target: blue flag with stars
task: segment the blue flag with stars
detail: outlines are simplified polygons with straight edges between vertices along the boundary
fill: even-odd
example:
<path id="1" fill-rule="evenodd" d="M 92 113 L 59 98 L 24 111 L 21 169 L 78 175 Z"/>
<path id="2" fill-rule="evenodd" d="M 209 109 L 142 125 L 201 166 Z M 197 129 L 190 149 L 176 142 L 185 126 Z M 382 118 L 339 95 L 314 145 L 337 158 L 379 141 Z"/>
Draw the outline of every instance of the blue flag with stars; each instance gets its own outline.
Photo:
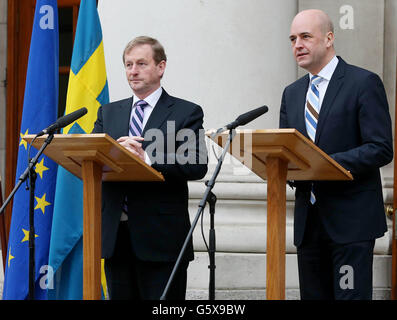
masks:
<path id="1" fill-rule="evenodd" d="M 57 0 L 37 0 L 36 4 L 29 56 L 22 117 L 16 176 L 17 181 L 28 165 L 28 155 L 29 145 L 23 139 L 24 135 L 37 133 L 56 121 L 58 107 L 59 49 L 58 16 Z M 51 270 L 48 266 L 48 260 L 50 237 L 52 221 L 57 169 L 57 164 L 42 154 L 35 168 L 37 175 L 34 206 L 35 234 L 35 299 L 47 299 L 47 288 L 51 275 Z M 7 254 L 3 294 L 3 299 L 12 300 L 26 299 L 28 295 L 29 279 L 29 191 L 23 183 L 13 198 L 13 206 Z M 32 147 L 30 151 L 30 158 L 34 157 L 38 151 Z"/>

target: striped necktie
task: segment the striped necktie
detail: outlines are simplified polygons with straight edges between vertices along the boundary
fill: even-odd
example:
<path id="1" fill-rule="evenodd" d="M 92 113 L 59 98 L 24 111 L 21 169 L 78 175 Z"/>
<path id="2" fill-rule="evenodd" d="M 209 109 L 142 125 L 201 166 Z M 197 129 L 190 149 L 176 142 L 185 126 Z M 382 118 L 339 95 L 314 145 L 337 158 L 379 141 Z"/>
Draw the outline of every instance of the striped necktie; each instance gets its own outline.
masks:
<path id="1" fill-rule="evenodd" d="M 314 75 L 311 80 L 311 84 L 310 85 L 305 108 L 305 119 L 307 132 L 310 138 L 314 142 L 315 140 L 316 132 L 319 115 L 320 109 L 320 103 L 318 85 L 323 79 L 323 78 L 317 75 Z M 310 197 L 310 201 L 313 205 L 316 200 L 312 187 Z"/>
<path id="2" fill-rule="evenodd" d="M 306 125 L 307 132 L 311 140 L 314 142 L 316 133 L 317 125 L 320 109 L 319 93 L 317 85 L 324 79 L 316 75 L 312 77 L 307 99 L 305 111 L 305 115 Z"/>
<path id="3" fill-rule="evenodd" d="M 129 127 L 129 135 L 132 136 L 141 136 L 143 129 L 144 108 L 149 105 L 148 104 L 147 102 L 143 100 L 139 100 L 134 104 L 135 108 L 132 116 L 131 119 Z"/>

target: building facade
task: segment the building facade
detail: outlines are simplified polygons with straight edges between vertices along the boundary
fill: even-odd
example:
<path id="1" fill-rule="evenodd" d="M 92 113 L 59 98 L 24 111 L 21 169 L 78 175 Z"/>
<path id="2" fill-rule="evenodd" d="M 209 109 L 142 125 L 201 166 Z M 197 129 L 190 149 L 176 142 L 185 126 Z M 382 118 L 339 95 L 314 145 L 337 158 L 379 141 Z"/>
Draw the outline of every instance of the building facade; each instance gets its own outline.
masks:
<path id="1" fill-rule="evenodd" d="M 168 59 L 163 85 L 168 93 L 193 101 L 202 106 L 205 116 L 204 129 L 219 128 L 232 121 L 240 114 L 263 105 L 269 106 L 269 112 L 244 127 L 252 129 L 277 129 L 282 91 L 286 86 L 306 73 L 297 67 L 291 52 L 289 37 L 290 24 L 297 12 L 310 8 L 322 9 L 329 14 L 334 23 L 336 52 L 346 61 L 377 73 L 384 81 L 394 128 L 395 124 L 397 33 L 397 1 L 393 0 L 211 0 L 190 0 L 188 4 L 179 0 L 153 0 L 141 1 L 119 0 L 116 5 L 113 1 L 99 0 L 98 6 L 102 27 L 110 98 L 111 102 L 131 95 L 125 76 L 121 57 L 125 44 L 136 36 L 147 35 L 157 38 L 165 47 Z M 267 187 L 266 183 L 234 159 L 227 157 L 213 191 L 217 197 L 215 216 L 215 225 L 217 246 L 216 263 L 216 299 L 264 299 L 266 282 L 266 221 Z M 374 299 L 390 299 L 392 219 L 388 218 L 389 231 L 376 242 L 374 265 Z M 188 299 L 208 299 L 208 258 L 199 223 L 194 232 L 194 243 L 196 259 L 191 263 L 188 274 Z M 7 0 L 0 0 L 0 170 L 2 176 L 6 176 L 5 153 L 6 72 L 7 24 Z M 286 186 L 287 193 L 286 268 L 286 299 L 299 299 L 299 294 L 296 249 L 293 244 L 293 217 L 294 195 L 292 190 Z M 211 177 L 220 149 L 208 142 L 210 161 L 209 172 L 203 180 L 190 183 L 190 214 L 193 221 L 205 188 L 204 181 Z M 386 204 L 393 204 L 393 162 L 382 169 L 383 194 Z M 207 206 L 203 218 L 204 232 L 208 243 L 209 215 Z"/>

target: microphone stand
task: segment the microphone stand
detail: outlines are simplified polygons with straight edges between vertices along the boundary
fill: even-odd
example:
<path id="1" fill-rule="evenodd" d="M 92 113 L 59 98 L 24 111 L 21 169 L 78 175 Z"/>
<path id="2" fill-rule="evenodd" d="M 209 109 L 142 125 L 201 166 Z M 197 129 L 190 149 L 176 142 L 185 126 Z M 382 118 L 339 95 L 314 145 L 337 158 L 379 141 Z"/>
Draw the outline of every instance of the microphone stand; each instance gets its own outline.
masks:
<path id="1" fill-rule="evenodd" d="M 216 243 L 215 230 L 214 225 L 215 205 L 217 198 L 215 194 L 210 191 L 207 200 L 209 204 L 210 221 L 209 240 L 209 265 L 208 267 L 210 271 L 209 284 L 209 300 L 215 300 L 215 270 L 216 266 L 215 263 Z M 208 180 L 206 184 L 208 187 Z"/>
<path id="2" fill-rule="evenodd" d="M 34 202 L 35 186 L 37 175 L 32 165 L 29 170 L 28 174 L 29 178 L 29 227 L 30 225 L 29 232 L 29 280 L 28 300 L 34 300 L 35 282 L 35 238 L 34 215 Z"/>
<path id="3" fill-rule="evenodd" d="M 34 217 L 34 200 L 35 184 L 37 175 L 33 167 L 37 164 L 39 158 L 43 152 L 46 147 L 50 144 L 54 136 L 51 132 L 36 155 L 33 159 L 29 159 L 29 164 L 21 176 L 19 177 L 18 182 L 0 209 L 0 215 L 4 213 L 5 208 L 11 200 L 23 182 L 29 177 L 29 188 L 30 192 L 29 196 L 29 222 L 30 226 L 29 235 L 29 283 L 28 300 L 34 300 L 35 282 L 35 240 Z"/>
<path id="4" fill-rule="evenodd" d="M 199 219 L 205 208 L 206 202 L 210 203 L 211 218 L 209 254 L 210 256 L 210 267 L 209 265 L 210 272 L 209 295 L 209 300 L 215 300 L 215 238 L 214 219 L 216 196 L 211 191 L 215 184 L 216 179 L 219 173 L 228 149 L 236 133 L 234 129 L 229 130 L 229 136 L 222 153 L 218 161 L 217 165 L 211 178 L 206 184 L 207 187 L 201 200 L 198 206 L 199 207 L 195 218 L 192 224 L 176 262 L 162 295 L 159 300 L 165 300 L 169 289 L 171 285 L 182 259 L 190 239 L 191 239 L 193 231 Z"/>

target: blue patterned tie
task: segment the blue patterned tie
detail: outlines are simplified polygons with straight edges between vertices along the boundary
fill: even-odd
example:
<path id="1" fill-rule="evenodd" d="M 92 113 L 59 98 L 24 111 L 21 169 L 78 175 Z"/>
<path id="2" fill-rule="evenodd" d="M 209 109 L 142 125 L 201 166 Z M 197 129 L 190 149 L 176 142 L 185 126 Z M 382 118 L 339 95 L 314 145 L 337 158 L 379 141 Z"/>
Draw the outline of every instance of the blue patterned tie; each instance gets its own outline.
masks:
<path id="1" fill-rule="evenodd" d="M 140 100 L 135 103 L 135 107 L 132 118 L 131 119 L 129 127 L 129 135 L 132 136 L 141 136 L 143 129 L 144 108 L 149 105 L 148 104 L 145 100 Z"/>
<path id="2" fill-rule="evenodd" d="M 311 82 L 307 98 L 305 109 L 305 119 L 307 132 L 310 138 L 314 142 L 315 140 L 316 132 L 320 109 L 320 101 L 319 97 L 318 84 L 324 79 L 318 75 L 314 75 L 311 80 Z M 310 197 L 310 201 L 313 205 L 316 200 L 312 187 Z"/>
<path id="3" fill-rule="evenodd" d="M 314 143 L 320 109 L 319 96 L 319 92 L 317 87 L 319 83 L 324 79 L 316 75 L 312 77 L 308 95 L 307 100 L 305 111 L 306 126 L 307 132 L 309 136 Z"/>

